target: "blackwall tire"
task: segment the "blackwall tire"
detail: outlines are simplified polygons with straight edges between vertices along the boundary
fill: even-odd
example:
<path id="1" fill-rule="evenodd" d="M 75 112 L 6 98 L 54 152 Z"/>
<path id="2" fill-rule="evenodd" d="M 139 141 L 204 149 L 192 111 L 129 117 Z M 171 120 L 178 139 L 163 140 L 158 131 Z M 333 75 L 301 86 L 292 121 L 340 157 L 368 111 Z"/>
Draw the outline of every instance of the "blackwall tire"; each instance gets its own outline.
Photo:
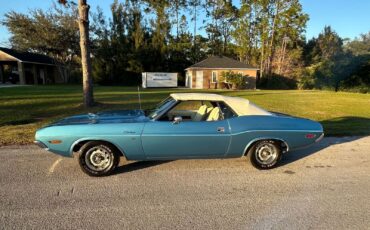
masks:
<path id="1" fill-rule="evenodd" d="M 248 158 L 249 156 L 250 161 L 254 167 L 264 170 L 269 169 L 276 167 L 279 162 L 280 162 L 282 155 L 282 149 L 279 143 L 273 140 L 263 140 L 255 143 L 252 147 L 248 153 Z"/>
<path id="2" fill-rule="evenodd" d="M 106 176 L 111 174 L 119 164 L 120 154 L 116 147 L 108 143 L 99 141 L 90 141 L 83 145 L 78 153 L 78 161 L 82 171 L 91 176 L 99 177 L 100 176 Z"/>

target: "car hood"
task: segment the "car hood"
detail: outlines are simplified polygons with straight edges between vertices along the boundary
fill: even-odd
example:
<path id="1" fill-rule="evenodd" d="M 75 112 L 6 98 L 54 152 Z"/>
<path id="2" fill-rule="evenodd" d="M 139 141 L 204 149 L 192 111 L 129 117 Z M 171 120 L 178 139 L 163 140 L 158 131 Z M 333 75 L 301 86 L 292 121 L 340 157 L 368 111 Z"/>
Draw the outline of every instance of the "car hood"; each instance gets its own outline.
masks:
<path id="1" fill-rule="evenodd" d="M 91 113 L 71 116 L 57 121 L 47 126 L 69 125 L 82 124 L 108 123 L 131 123 L 148 121 L 150 119 L 145 116 L 144 111 L 140 110 L 116 110 L 112 111 L 106 111 L 95 113 Z"/>

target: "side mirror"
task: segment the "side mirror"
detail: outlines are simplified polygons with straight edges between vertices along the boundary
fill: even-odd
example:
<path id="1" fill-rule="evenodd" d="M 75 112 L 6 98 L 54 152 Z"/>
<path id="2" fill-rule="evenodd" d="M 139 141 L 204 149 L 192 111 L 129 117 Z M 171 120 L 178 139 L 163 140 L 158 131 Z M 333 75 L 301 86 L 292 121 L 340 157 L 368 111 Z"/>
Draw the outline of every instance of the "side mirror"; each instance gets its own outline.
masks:
<path id="1" fill-rule="evenodd" d="M 182 117 L 180 116 L 176 116 L 175 118 L 174 116 L 173 124 L 180 124 L 178 123 L 182 122 Z"/>

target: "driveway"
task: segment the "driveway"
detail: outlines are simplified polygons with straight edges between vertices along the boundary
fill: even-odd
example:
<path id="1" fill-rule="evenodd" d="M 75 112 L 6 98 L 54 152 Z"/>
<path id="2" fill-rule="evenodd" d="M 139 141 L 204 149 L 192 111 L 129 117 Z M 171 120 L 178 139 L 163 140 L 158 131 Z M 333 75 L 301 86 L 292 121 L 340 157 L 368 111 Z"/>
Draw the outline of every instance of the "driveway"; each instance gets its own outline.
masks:
<path id="1" fill-rule="evenodd" d="M 368 229 L 370 225 L 370 137 L 351 137 L 349 138 L 327 138 L 311 148 L 286 154 L 281 166 L 272 170 L 264 171 L 257 170 L 250 165 L 246 158 L 222 160 L 185 160 L 162 162 L 124 162 L 113 176 L 101 178 L 91 178 L 82 173 L 74 159 L 63 158 L 46 152 L 33 146 L 0 147 L 0 225 L 2 229 L 41 229 L 48 228 L 71 229 L 232 229 Z"/>

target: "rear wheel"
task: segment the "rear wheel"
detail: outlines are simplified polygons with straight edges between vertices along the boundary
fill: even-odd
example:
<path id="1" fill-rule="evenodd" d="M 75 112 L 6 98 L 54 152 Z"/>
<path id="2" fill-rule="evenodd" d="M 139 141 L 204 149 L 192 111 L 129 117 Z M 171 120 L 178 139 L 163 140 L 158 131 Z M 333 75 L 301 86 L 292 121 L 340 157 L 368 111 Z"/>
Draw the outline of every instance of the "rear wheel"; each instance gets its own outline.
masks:
<path id="1" fill-rule="evenodd" d="M 104 176 L 108 175 L 112 173 L 119 163 L 119 158 L 120 156 L 118 150 L 111 144 L 99 141 L 90 141 L 82 146 L 79 152 L 78 158 L 79 164 L 82 170 L 87 174 L 91 176 Z"/>
<path id="2" fill-rule="evenodd" d="M 282 151 L 281 147 L 278 142 L 271 140 L 264 140 L 258 142 L 253 145 L 248 154 L 250 160 L 253 166 L 259 169 L 270 169 L 275 167 L 281 159 Z"/>

